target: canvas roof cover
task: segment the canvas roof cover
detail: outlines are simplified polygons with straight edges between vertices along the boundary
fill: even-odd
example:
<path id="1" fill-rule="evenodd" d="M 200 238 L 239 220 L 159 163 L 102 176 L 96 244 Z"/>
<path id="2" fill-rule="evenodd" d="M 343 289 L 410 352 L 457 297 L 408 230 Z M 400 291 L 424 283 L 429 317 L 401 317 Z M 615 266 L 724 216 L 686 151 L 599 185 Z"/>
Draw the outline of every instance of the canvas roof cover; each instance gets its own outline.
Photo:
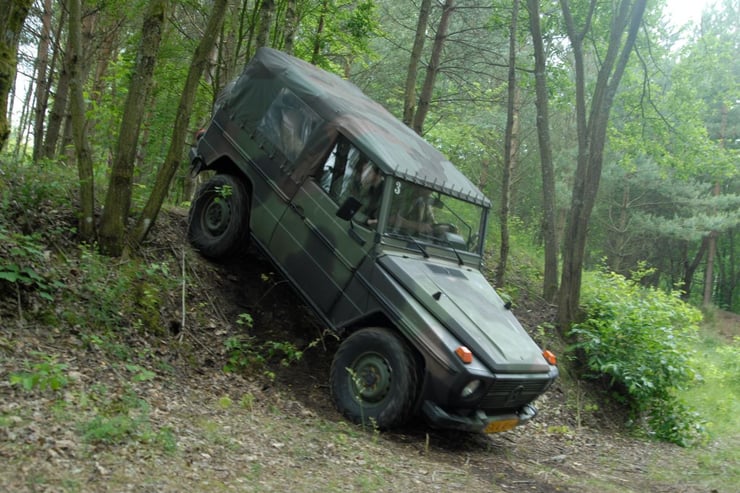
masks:
<path id="1" fill-rule="evenodd" d="M 347 136 L 386 173 L 417 183 L 490 208 L 490 202 L 476 186 L 465 176 L 440 152 L 396 118 L 383 107 L 365 95 L 352 83 L 299 59 L 270 48 L 260 48 L 229 92 L 224 105 L 232 118 L 236 119 L 246 128 L 255 128 L 269 105 L 283 88 L 288 88 L 315 111 L 327 124 L 312 135 L 313 145 L 321 145 L 323 138 L 327 149 L 332 145 L 337 131 Z"/>

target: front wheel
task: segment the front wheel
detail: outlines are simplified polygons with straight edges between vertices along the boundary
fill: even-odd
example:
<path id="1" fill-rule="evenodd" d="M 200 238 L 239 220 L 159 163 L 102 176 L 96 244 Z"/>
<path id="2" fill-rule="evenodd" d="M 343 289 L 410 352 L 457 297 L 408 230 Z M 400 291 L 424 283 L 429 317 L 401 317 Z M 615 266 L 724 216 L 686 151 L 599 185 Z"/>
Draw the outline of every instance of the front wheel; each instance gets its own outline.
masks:
<path id="1" fill-rule="evenodd" d="M 339 411 L 352 422 L 381 429 L 387 429 L 402 425 L 412 413 L 417 394 L 418 380 L 416 361 L 407 344 L 396 334 L 384 328 L 366 328 L 353 333 L 342 343 L 333 360 L 330 378 L 332 400 Z"/>
<path id="2" fill-rule="evenodd" d="M 249 200 L 248 193 L 242 181 L 232 175 L 220 174 L 214 176 L 200 188 L 190 208 L 189 219 L 188 237 L 191 244 L 204 256 L 217 260 L 226 259 L 244 251 L 249 243 Z"/>

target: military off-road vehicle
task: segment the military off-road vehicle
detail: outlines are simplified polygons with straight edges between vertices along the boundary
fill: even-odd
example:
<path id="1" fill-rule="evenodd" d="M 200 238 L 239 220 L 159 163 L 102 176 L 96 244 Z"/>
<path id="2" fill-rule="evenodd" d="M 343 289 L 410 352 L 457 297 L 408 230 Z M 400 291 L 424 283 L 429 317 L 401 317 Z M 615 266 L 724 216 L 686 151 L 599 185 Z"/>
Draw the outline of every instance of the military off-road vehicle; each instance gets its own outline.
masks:
<path id="1" fill-rule="evenodd" d="M 217 172 L 198 192 L 191 205 L 188 236 L 192 246 L 209 259 L 223 259 L 243 255 L 250 241 L 262 251 L 315 311 L 319 318 L 342 339 L 334 356 L 330 376 L 330 393 L 335 406 L 349 420 L 385 429 L 403 424 L 411 417 L 421 415 L 434 427 L 489 433 L 508 430 L 531 419 L 537 412 L 531 403 L 549 387 L 558 374 L 553 354 L 539 348 L 480 272 L 490 201 L 449 160 L 351 83 L 282 52 L 263 47 L 219 97 L 211 121 L 190 153 L 194 173 L 210 170 Z"/>

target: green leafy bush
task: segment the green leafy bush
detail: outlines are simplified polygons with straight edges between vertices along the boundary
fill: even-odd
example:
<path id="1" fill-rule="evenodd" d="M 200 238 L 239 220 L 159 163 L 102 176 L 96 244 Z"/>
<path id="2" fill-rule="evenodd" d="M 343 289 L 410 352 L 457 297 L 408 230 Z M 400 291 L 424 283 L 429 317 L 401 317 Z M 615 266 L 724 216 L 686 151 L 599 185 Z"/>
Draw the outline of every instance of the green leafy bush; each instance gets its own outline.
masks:
<path id="1" fill-rule="evenodd" d="M 163 262 L 148 262 L 144 259 L 113 260 L 98 253 L 93 246 L 81 245 L 78 263 L 74 269 L 76 280 L 68 294 L 71 305 L 84 299 L 85 307 L 84 311 L 67 311 L 64 315 L 65 321 L 71 325 L 84 325 L 109 329 L 132 328 L 138 331 L 161 335 L 166 332 L 167 323 L 162 317 L 162 310 L 168 294 L 176 292 L 179 280 L 171 273 L 167 264 Z"/>
<path id="2" fill-rule="evenodd" d="M 227 361 L 223 370 L 227 372 L 248 371 L 257 371 L 262 370 L 264 375 L 272 379 L 276 375 L 268 369 L 269 364 L 277 362 L 283 367 L 287 367 L 301 360 L 303 352 L 290 342 L 268 340 L 259 343 L 256 338 L 244 334 L 230 337 L 224 341 L 227 354 Z M 253 324 L 252 316 L 247 313 L 241 313 L 237 320 L 238 324 L 251 328 Z"/>
<path id="3" fill-rule="evenodd" d="M 49 301 L 53 301 L 55 291 L 63 286 L 48 269 L 47 255 L 44 251 L 44 247 L 38 234 L 26 235 L 7 231 L 4 227 L 0 226 L 0 288 L 4 284 L 12 285 L 30 291 L 34 291 L 41 297 Z"/>
<path id="4" fill-rule="evenodd" d="M 686 446 L 702 437 L 703 431 L 699 417 L 680 400 L 678 392 L 694 381 L 696 375 L 691 363 L 691 346 L 695 339 L 702 313 L 680 300 L 678 293 L 667 293 L 638 285 L 639 274 L 631 281 L 618 274 L 601 272 L 584 275 L 582 303 L 587 315 L 585 322 L 573 326 L 570 333 L 577 339 L 573 349 L 580 350 L 590 377 L 604 379 L 615 392 L 615 396 L 629 407 L 635 420 L 642 423 L 652 436 Z"/>
<path id="5" fill-rule="evenodd" d="M 13 373 L 9 376 L 11 385 L 17 385 L 27 391 L 32 391 L 37 390 L 44 391 L 48 390 L 57 391 L 61 389 L 67 385 L 68 379 L 65 372 L 67 368 L 66 364 L 57 362 L 55 357 L 40 353 L 33 353 L 42 360 L 33 364 L 26 362 L 26 371 L 18 373 Z"/>

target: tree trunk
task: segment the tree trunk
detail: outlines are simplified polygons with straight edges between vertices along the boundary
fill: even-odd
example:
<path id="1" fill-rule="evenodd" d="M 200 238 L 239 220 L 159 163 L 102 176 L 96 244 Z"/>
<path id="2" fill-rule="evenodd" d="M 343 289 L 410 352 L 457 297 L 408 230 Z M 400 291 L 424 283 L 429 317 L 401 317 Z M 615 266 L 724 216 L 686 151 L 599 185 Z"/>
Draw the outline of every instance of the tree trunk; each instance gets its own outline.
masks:
<path id="1" fill-rule="evenodd" d="M 634 4 L 629 0 L 620 0 L 611 23 L 612 29 L 609 35 L 609 43 L 598 72 L 593 94 L 586 98 L 586 72 L 583 41 L 591 29 L 591 17 L 597 1 L 593 0 L 582 33 L 576 31 L 568 0 L 560 0 L 562 10 L 575 64 L 576 88 L 576 109 L 578 144 L 578 159 L 570 210 L 567 220 L 563 254 L 563 265 L 558 305 L 557 322 L 564 333 L 579 315 L 580 292 L 588 225 L 600 183 L 608 119 L 615 95 L 634 45 L 644 12 L 646 0 L 635 0 Z M 587 104 L 590 99 L 590 113 L 587 119 Z M 625 30 L 628 36 L 622 40 Z"/>
<path id="2" fill-rule="evenodd" d="M 426 31 L 428 27 L 428 22 L 431 9 L 431 0 L 422 0 L 416 30 L 415 36 L 408 67 L 404 95 L 404 104 L 403 123 L 411 127 L 414 118 L 416 99 L 416 90 L 417 74 L 426 37 Z"/>
<path id="3" fill-rule="evenodd" d="M 501 195 L 500 224 L 501 233 L 500 254 L 494 277 L 494 285 L 501 288 L 504 284 L 510 244 L 509 239 L 508 221 L 510 210 L 512 171 L 516 164 L 518 151 L 519 115 L 519 93 L 516 75 L 517 24 L 520 0 L 514 0 L 513 5 L 510 24 L 508 72 L 508 89 L 507 118 L 504 147 L 504 160 Z"/>
<path id="4" fill-rule="evenodd" d="M 707 258 L 705 272 L 705 277 L 703 299 L 703 306 L 707 307 L 711 305 L 714 291 L 714 263 L 716 255 L 718 233 L 716 231 L 712 231 L 708 236 L 707 245 Z M 713 194 L 715 197 L 720 195 L 721 189 L 720 183 L 716 182 L 713 190 Z"/>
<path id="5" fill-rule="evenodd" d="M 120 36 L 122 29 L 122 21 L 119 21 L 103 38 L 97 51 L 94 62 L 94 67 L 91 67 L 92 78 L 89 96 L 91 102 L 91 106 L 101 106 L 103 96 L 108 87 L 110 81 L 106 80 L 106 75 L 111 64 L 120 51 Z M 98 121 L 93 120 L 89 123 L 92 128 L 99 128 Z M 114 150 L 109 153 L 113 154 Z M 90 137 L 94 139 L 94 135 Z"/>
<path id="6" fill-rule="evenodd" d="M 556 300 L 558 288 L 558 245 L 556 231 L 555 198 L 555 188 L 554 169 L 550 134 L 548 90 L 546 72 L 546 58 L 541 31 L 539 5 L 539 0 L 528 0 L 530 27 L 533 43 L 535 63 L 535 83 L 538 139 L 542 180 L 543 202 L 542 235 L 544 239 L 545 255 L 543 289 L 543 296 L 545 300 L 552 302 Z"/>
<path id="7" fill-rule="evenodd" d="M 293 54 L 295 38 L 295 34 L 298 26 L 298 20 L 296 14 L 296 0 L 288 0 L 286 7 L 285 22 L 284 45 L 284 51 L 289 54 Z"/>
<path id="8" fill-rule="evenodd" d="M 688 262 L 688 258 L 684 260 L 684 267 L 682 291 L 681 299 L 685 301 L 689 301 L 694 275 L 699 266 L 702 259 L 703 259 L 708 247 L 708 237 L 705 237 L 702 241 L 701 246 L 691 262 Z"/>
<path id="9" fill-rule="evenodd" d="M 274 0 L 262 0 L 259 19 L 259 26 L 256 37 L 256 48 L 268 46 L 270 32 L 272 27 L 273 19 L 275 8 Z"/>
<path id="10" fill-rule="evenodd" d="M 716 254 L 718 231 L 713 231 L 709 236 L 709 241 L 707 257 L 707 262 L 705 276 L 705 286 L 703 300 L 703 306 L 707 307 L 711 305 L 714 289 L 714 263 Z M 724 149 L 726 146 L 728 115 L 729 110 L 726 104 L 722 104 L 720 110 L 720 133 L 719 137 L 720 143 L 720 147 Z M 718 197 L 721 193 L 721 184 L 717 180 L 713 189 L 713 196 Z"/>
<path id="11" fill-rule="evenodd" d="M 141 126 L 150 89 L 166 16 L 167 0 L 154 0 L 149 5 L 142 25 L 142 37 L 123 112 L 115 155 L 110 174 L 110 179 L 99 234 L 99 242 L 102 253 L 112 256 L 120 256 L 123 252 L 123 243 L 126 223 L 130 210 L 134 168 Z"/>
<path id="12" fill-rule="evenodd" d="M 188 124 L 198 86 L 198 82 L 209 62 L 209 55 L 215 43 L 223 22 L 227 4 L 227 0 L 215 0 L 211 12 L 204 34 L 194 54 L 179 104 L 170 146 L 165 161 L 158 171 L 154 187 L 134 230 L 133 239 L 136 244 L 140 244 L 146 237 L 155 221 L 164 200 L 173 177 L 180 165 L 186 138 Z"/>
<path id="13" fill-rule="evenodd" d="M 64 51 L 64 57 L 60 68 L 52 106 L 48 119 L 48 124 L 44 138 L 42 156 L 46 158 L 51 158 L 55 156 L 63 122 L 67 112 L 69 93 L 69 81 L 70 75 L 67 68 L 71 65 L 71 59 L 72 55 L 69 49 Z M 62 9 L 60 17 L 59 27 L 56 33 L 56 40 L 61 39 L 61 35 L 67 16 L 67 9 Z M 42 136 L 36 136 L 38 140 Z"/>
<path id="14" fill-rule="evenodd" d="M 323 0 L 318 24 L 316 30 L 313 46 L 313 50 L 312 54 L 311 63 L 316 65 L 319 61 L 321 52 L 322 44 L 322 39 L 325 21 L 325 17 L 328 11 L 328 0 Z"/>
<path id="15" fill-rule="evenodd" d="M 447 37 L 447 32 L 451 15 L 454 10 L 454 0 L 445 0 L 445 2 L 432 49 L 429 63 L 427 67 L 426 75 L 419 98 L 418 108 L 414 116 L 412 128 L 417 134 L 422 135 L 423 131 L 423 125 L 429 109 L 431 101 L 436 78 L 439 71 L 439 66 L 442 50 Z"/>
<path id="16" fill-rule="evenodd" d="M 49 51 L 51 32 L 51 0 L 44 0 L 42 16 L 41 28 L 37 53 L 36 68 L 35 114 L 34 123 L 34 142 L 32 156 L 34 162 L 38 160 L 42 152 L 43 139 L 42 139 L 49 95 L 49 89 L 47 83 L 47 78 Z"/>
<path id="17" fill-rule="evenodd" d="M 21 160 L 20 156 L 26 156 L 29 139 L 30 127 L 29 123 L 31 108 L 31 103 L 33 92 L 33 85 L 28 85 L 26 93 L 24 97 L 19 120 L 18 129 L 13 156 L 16 161 Z M 14 103 L 18 96 L 16 93 L 18 87 L 14 87 L 13 92 L 13 96 L 10 103 L 9 115 L 14 113 Z"/>
<path id="18" fill-rule="evenodd" d="M 0 152 L 4 147 L 10 133 L 10 123 L 8 119 L 8 97 L 15 82 L 18 46 L 20 34 L 32 3 L 32 0 L 10 0 L 10 4 L 0 9 Z"/>
<path id="19" fill-rule="evenodd" d="M 71 127 L 75 146 L 80 187 L 80 204 L 79 235 L 81 242 L 92 242 L 95 238 L 94 207 L 94 187 L 93 164 L 86 133 L 85 107 L 81 63 L 82 54 L 81 41 L 81 0 L 69 0 L 69 27 L 67 49 L 70 54 L 69 59 L 71 63 L 68 68 L 70 83 Z"/>
<path id="20" fill-rule="evenodd" d="M 733 309 L 733 302 L 735 298 L 734 294 L 740 282 L 740 266 L 737 262 L 737 257 L 735 239 L 736 235 L 740 228 L 735 228 L 727 233 L 727 244 L 728 258 L 726 264 L 725 280 L 720 284 L 721 288 L 721 306 L 726 309 L 732 311 Z"/>

